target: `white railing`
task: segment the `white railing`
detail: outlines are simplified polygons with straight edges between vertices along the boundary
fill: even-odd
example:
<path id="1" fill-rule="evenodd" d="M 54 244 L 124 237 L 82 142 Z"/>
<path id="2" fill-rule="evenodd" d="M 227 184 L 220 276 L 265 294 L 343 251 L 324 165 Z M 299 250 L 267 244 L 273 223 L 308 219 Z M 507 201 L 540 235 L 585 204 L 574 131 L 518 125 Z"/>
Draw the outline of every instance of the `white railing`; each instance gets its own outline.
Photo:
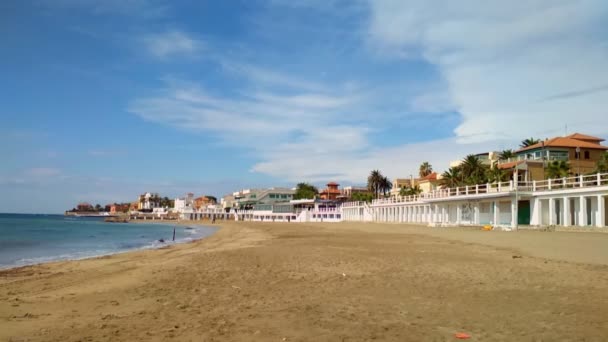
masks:
<path id="1" fill-rule="evenodd" d="M 423 193 L 418 196 L 399 196 L 381 199 L 376 199 L 372 201 L 371 205 L 382 205 L 400 203 L 411 203 L 422 202 L 429 199 L 436 199 L 463 196 L 479 195 L 497 193 L 505 193 L 517 191 L 530 192 L 558 190 L 591 187 L 604 186 L 608 186 L 608 173 L 599 173 L 597 174 L 568 177 L 557 179 L 551 179 L 540 181 L 526 181 L 514 182 L 514 181 L 495 183 L 480 184 L 461 187 L 438 189 L 428 193 Z M 342 207 L 360 207 L 364 206 L 364 202 L 345 202 Z"/>

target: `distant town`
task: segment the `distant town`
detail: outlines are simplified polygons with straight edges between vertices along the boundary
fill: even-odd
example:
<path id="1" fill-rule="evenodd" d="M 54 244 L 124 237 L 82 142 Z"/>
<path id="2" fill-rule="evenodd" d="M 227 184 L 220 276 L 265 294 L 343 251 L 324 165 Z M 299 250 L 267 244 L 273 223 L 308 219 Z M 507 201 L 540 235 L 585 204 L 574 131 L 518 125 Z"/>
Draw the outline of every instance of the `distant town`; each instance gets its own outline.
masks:
<path id="1" fill-rule="evenodd" d="M 390 180 L 378 170 L 371 170 L 365 186 L 344 186 L 330 180 L 322 190 L 309 183 L 300 183 L 291 188 L 273 187 L 265 189 L 241 189 L 219 198 L 209 195 L 196 196 L 192 193 L 172 199 L 153 192 L 142 193 L 132 202 L 100 205 L 83 202 L 64 214 L 76 216 L 98 216 L 117 217 L 119 221 L 138 220 L 206 220 L 225 219 L 263 221 L 301 222 L 378 221 L 382 222 L 423 223 L 431 225 L 490 225 L 494 227 L 513 228 L 520 226 L 607 226 L 608 209 L 606 198 L 608 183 L 608 146 L 602 145 L 604 139 L 578 133 L 542 140 L 531 138 L 523 140 L 517 149 L 512 149 L 471 154 L 451 162 L 445 172 L 437 173 L 429 162 L 421 162 L 417 175 Z"/>

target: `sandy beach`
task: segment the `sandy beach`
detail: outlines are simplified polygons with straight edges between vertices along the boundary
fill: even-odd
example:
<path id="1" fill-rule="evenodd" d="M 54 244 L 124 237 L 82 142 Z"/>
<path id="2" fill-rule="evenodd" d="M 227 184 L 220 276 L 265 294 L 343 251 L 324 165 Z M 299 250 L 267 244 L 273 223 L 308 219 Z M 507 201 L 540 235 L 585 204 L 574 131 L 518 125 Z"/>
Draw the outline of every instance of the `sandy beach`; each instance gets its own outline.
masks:
<path id="1" fill-rule="evenodd" d="M 9 270 L 0 272 L 0 341 L 370 341 L 453 341 L 455 333 L 463 332 L 471 336 L 469 341 L 553 341 L 570 340 L 605 341 L 608 337 L 608 234 L 569 232 L 485 232 L 468 229 L 448 229 L 395 225 L 344 223 L 335 224 L 299 224 L 222 222 L 220 231 L 200 241 L 158 250 L 146 250 L 87 260 L 52 263 Z"/>

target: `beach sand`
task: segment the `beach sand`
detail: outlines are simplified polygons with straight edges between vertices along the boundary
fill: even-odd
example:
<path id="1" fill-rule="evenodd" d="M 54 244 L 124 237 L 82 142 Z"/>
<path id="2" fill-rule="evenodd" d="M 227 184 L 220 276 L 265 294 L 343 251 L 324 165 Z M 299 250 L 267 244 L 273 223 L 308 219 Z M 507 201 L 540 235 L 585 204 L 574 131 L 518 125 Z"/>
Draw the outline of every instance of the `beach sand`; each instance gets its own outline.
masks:
<path id="1" fill-rule="evenodd" d="M 554 341 L 569 340 L 606 341 L 608 334 L 608 234 L 567 232 L 485 232 L 467 229 L 444 229 L 398 225 L 353 223 L 319 224 L 223 222 L 220 231 L 204 240 L 163 249 L 133 252 L 87 260 L 51 263 L 0 272 L 0 341 L 370 341 L 454 341 L 454 333 L 463 332 L 471 336 L 470 341 Z"/>

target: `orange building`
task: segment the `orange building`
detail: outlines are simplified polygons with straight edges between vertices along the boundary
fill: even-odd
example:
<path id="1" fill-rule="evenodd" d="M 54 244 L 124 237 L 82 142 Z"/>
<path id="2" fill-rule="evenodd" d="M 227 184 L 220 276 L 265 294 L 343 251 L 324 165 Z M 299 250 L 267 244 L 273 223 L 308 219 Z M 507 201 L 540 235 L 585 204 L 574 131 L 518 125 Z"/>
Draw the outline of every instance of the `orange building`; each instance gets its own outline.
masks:
<path id="1" fill-rule="evenodd" d="M 340 184 L 333 182 L 331 182 L 327 184 L 327 188 L 320 192 L 320 198 L 324 200 L 336 200 L 340 195 L 341 197 L 341 192 L 338 188 Z"/>
<path id="2" fill-rule="evenodd" d="M 119 204 L 115 203 L 110 206 L 110 214 L 114 215 L 115 214 L 123 213 L 128 211 L 130 206 L 130 203 L 125 203 Z"/>
<path id="3" fill-rule="evenodd" d="M 215 204 L 215 201 L 205 196 L 202 196 L 194 199 L 193 207 L 198 210 L 208 205 Z"/>

